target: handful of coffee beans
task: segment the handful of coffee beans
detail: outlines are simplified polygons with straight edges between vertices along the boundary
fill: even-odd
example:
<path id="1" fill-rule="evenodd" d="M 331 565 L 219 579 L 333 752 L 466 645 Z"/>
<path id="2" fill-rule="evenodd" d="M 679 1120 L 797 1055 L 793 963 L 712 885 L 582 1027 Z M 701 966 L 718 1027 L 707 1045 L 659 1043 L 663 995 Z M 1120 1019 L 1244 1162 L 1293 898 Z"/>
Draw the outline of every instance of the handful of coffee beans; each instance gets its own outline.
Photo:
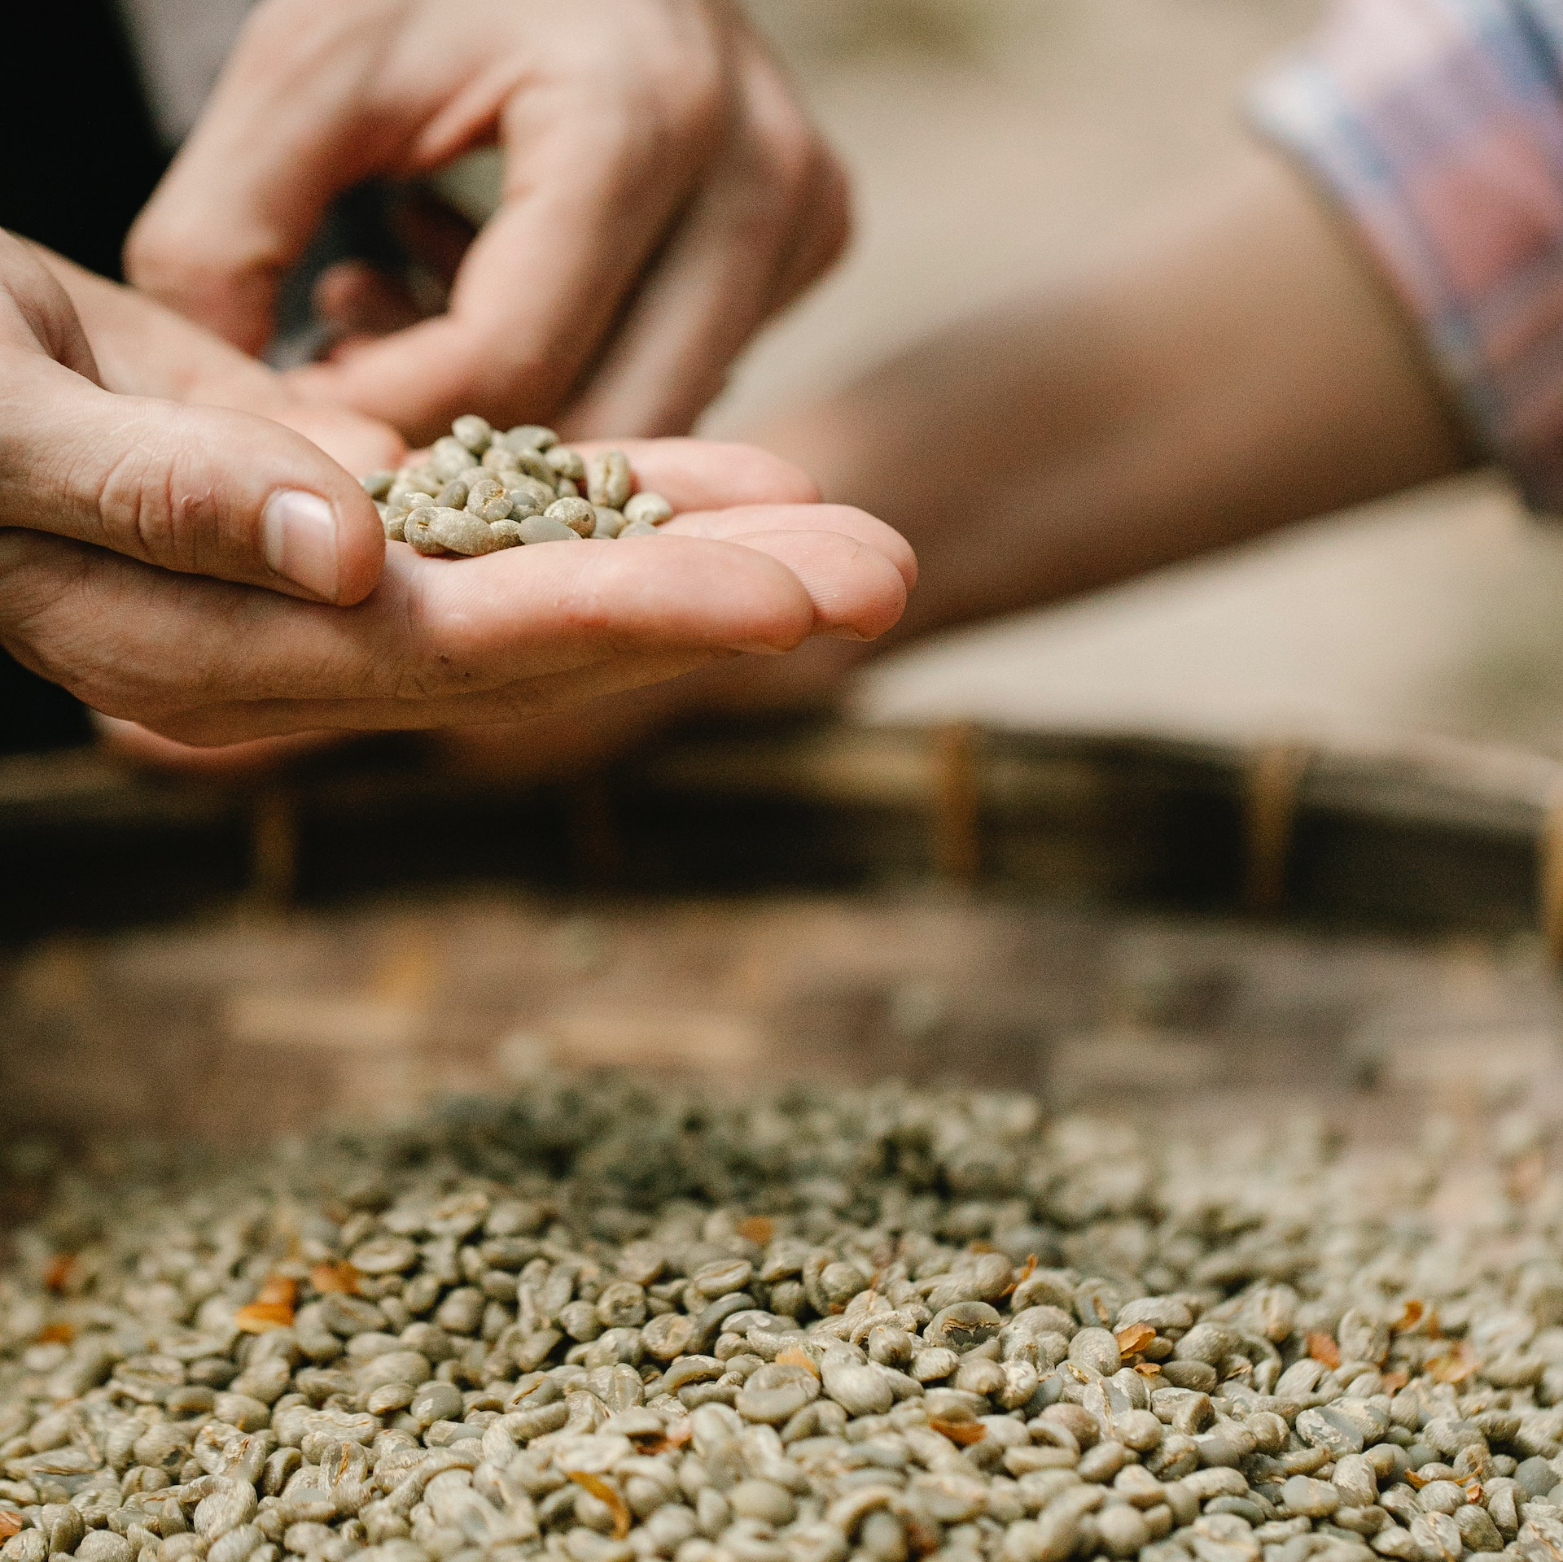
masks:
<path id="1" fill-rule="evenodd" d="M 478 556 L 511 547 L 557 541 L 604 540 L 651 534 L 674 513 L 671 503 L 656 492 L 636 491 L 636 479 L 624 452 L 610 449 L 588 459 L 559 441 L 552 429 L 525 424 L 500 433 L 479 415 L 465 415 L 454 420 L 451 434 L 436 441 L 424 460 L 393 471 L 379 471 L 361 480 L 381 514 L 388 540 L 404 541 L 424 555 Z"/>

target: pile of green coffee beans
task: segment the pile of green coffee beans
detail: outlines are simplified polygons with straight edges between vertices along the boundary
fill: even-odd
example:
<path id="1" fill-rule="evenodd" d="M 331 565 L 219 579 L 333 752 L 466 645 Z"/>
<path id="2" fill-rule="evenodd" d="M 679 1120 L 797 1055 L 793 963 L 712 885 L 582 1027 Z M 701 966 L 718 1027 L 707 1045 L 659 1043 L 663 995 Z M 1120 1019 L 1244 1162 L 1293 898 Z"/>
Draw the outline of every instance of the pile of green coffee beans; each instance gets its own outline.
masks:
<path id="1" fill-rule="evenodd" d="M 1338 1134 L 1283 1107 L 1272 1125 L 1223 1119 L 1201 1134 L 1045 1113 L 1027 1097 L 884 1086 L 714 1098 L 632 1078 L 539 1075 L 513 1099 L 468 1099 L 399 1129 L 290 1143 L 223 1173 L 162 1186 L 130 1176 L 66 1179 L 0 1270 L 0 1562 L 1047 1562 L 1456 1562 L 1487 1555 L 1537 1562 L 1563 1558 L 1563 1192 L 1539 1125 L 1513 1125 L 1462 1158 L 1437 1134 L 1420 1149 L 1347 1155 Z"/>
<path id="2" fill-rule="evenodd" d="M 661 494 L 636 490 L 636 479 L 624 452 L 610 449 L 588 458 L 564 444 L 550 428 L 527 424 L 499 433 L 479 415 L 465 415 L 454 420 L 451 434 L 436 441 L 426 458 L 395 471 L 380 471 L 363 478 L 363 485 L 377 504 L 389 540 L 404 541 L 424 555 L 477 556 L 524 544 L 650 535 L 675 512 Z"/>

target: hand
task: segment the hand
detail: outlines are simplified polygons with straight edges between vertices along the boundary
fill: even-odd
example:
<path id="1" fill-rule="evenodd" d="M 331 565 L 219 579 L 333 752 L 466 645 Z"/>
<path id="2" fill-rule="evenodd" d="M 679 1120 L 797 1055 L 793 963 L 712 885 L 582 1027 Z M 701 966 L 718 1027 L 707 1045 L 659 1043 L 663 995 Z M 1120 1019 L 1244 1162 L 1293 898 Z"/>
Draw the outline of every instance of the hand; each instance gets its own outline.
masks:
<path id="1" fill-rule="evenodd" d="M 738 651 L 782 652 L 817 634 L 870 639 L 896 622 L 916 572 L 910 551 L 895 533 L 859 511 L 810 503 L 813 487 L 796 469 L 755 449 L 673 440 L 625 447 L 641 477 L 685 511 L 655 536 L 602 544 L 529 546 L 465 561 L 420 557 L 402 543 L 387 547 L 383 580 L 367 599 L 345 611 L 217 581 L 180 577 L 77 543 L 26 532 L 0 533 L 0 638 L 33 668 L 66 685 L 96 709 L 190 744 L 213 745 L 323 728 L 407 728 L 513 720 L 665 679 Z"/>
<path id="2" fill-rule="evenodd" d="M 727 0 L 264 0 L 252 16 L 207 110 L 130 236 L 126 267 L 137 284 L 251 353 L 270 339 L 279 276 L 299 258 L 335 195 L 373 175 L 404 179 L 429 173 L 472 147 L 495 142 L 504 150 L 503 202 L 456 267 L 447 312 L 350 346 L 332 362 L 299 371 L 303 383 L 426 440 L 461 412 L 478 411 L 499 423 L 551 421 L 578 435 L 683 432 L 722 385 L 727 366 L 760 324 L 808 285 L 840 251 L 847 227 L 845 181 L 776 67 Z M 328 279 L 321 295 L 337 314 L 387 325 L 412 313 L 357 272 Z"/>
<path id="3" fill-rule="evenodd" d="M 64 290 L 89 341 L 102 384 L 116 392 L 251 412 L 302 433 L 352 474 L 400 465 L 406 454 L 404 441 L 388 426 L 333 403 L 309 400 L 286 378 L 179 315 L 130 288 L 117 285 L 33 244 L 29 246 L 35 259 L 44 264 Z"/>
<path id="4" fill-rule="evenodd" d="M 383 527 L 363 490 L 316 445 L 271 421 L 242 412 L 184 405 L 153 397 L 224 401 L 289 417 L 356 453 L 395 450 L 395 436 L 358 416 L 313 410 L 261 368 L 163 310 L 0 232 L 0 526 L 47 532 L 167 570 L 201 574 L 336 603 L 361 601 L 377 580 L 384 553 Z M 13 536 L 10 552 L 28 547 Z"/>

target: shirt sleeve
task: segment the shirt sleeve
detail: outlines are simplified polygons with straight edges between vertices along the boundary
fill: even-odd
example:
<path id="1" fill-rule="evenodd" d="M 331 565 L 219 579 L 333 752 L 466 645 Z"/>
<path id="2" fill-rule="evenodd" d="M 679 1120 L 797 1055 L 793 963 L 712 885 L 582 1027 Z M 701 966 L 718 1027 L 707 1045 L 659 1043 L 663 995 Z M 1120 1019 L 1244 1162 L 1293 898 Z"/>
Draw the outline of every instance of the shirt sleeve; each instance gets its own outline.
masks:
<path id="1" fill-rule="evenodd" d="M 1413 319 L 1484 453 L 1510 470 L 1532 508 L 1563 515 L 1563 26 L 1563 0 L 1340 0 L 1311 44 L 1258 84 L 1249 103 L 1255 125 L 1306 168 L 1314 182 L 1342 207 Z"/>

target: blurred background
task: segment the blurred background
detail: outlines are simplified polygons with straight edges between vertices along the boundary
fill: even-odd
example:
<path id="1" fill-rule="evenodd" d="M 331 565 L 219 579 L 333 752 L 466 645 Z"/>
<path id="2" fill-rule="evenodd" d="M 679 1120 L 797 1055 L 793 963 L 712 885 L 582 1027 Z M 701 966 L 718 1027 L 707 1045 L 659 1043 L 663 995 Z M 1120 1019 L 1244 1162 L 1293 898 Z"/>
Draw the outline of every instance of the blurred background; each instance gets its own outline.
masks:
<path id="1" fill-rule="evenodd" d="M 910 339 L 1076 263 L 1140 211 L 1217 168 L 1241 141 L 1244 85 L 1308 31 L 1321 9 L 1313 0 L 750 0 L 856 177 L 859 231 L 847 263 L 757 345 L 706 425 L 712 433 L 745 429 L 776 405 L 843 380 Z M 1563 539 L 1553 527 L 1526 519 L 1502 484 L 1485 478 L 1446 484 L 1309 525 L 1267 542 L 1080 602 L 950 636 L 882 662 L 859 681 L 855 706 L 870 721 L 916 721 L 965 717 L 1007 725 L 1152 732 L 1203 737 L 1387 742 L 1444 738 L 1563 753 Z"/>

